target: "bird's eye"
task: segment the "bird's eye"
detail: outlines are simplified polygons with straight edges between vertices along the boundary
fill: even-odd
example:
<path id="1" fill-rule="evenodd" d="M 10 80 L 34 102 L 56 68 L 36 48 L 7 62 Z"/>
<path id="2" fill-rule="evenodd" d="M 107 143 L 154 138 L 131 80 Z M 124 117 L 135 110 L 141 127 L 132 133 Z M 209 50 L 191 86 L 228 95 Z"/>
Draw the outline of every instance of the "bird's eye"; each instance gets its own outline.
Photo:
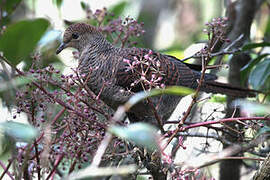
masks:
<path id="1" fill-rule="evenodd" d="M 75 33 L 72 33 L 72 38 L 74 39 L 78 39 L 79 35 Z"/>

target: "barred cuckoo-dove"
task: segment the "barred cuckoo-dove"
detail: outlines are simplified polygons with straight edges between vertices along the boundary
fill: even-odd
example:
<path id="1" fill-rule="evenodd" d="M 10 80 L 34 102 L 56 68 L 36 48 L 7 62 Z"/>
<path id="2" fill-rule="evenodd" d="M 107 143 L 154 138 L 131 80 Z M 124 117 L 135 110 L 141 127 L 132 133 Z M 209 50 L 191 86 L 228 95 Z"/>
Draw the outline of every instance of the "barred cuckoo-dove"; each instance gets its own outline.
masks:
<path id="1" fill-rule="evenodd" d="M 134 94 L 139 91 L 160 86 L 170 86 L 175 85 L 184 86 L 189 88 L 196 89 L 198 85 L 198 81 L 201 76 L 201 72 L 197 69 L 195 65 L 185 63 L 172 56 L 162 54 L 148 49 L 140 48 L 122 48 L 116 47 L 109 42 L 96 27 L 82 23 L 78 23 L 69 26 L 64 32 L 63 41 L 55 53 L 59 54 L 64 48 L 71 47 L 79 50 L 79 63 L 78 67 L 80 74 L 85 74 L 89 76 L 87 83 L 88 87 L 97 95 L 100 93 L 100 98 L 108 105 L 114 109 L 123 104 Z M 150 109 L 154 106 L 164 122 L 170 116 L 173 111 L 182 97 L 170 95 L 163 95 L 160 97 L 151 98 L 152 106 L 150 107 L 147 102 L 142 102 L 135 106 L 127 113 L 129 118 L 132 122 L 139 121 L 148 121 L 148 119 L 153 119 L 153 111 Z M 206 73 L 202 84 L 199 91 L 210 93 L 219 93 L 242 98 L 255 96 L 254 91 L 248 89 L 232 86 L 228 84 L 215 81 L 218 78 L 214 75 Z"/>

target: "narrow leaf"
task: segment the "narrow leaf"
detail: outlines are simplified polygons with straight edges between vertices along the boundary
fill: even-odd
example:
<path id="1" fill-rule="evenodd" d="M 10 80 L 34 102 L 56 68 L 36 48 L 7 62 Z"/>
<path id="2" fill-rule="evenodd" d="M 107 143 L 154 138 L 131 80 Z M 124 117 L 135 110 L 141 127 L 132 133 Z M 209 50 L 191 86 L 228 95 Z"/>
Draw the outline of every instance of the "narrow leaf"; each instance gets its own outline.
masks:
<path id="1" fill-rule="evenodd" d="M 245 79 L 249 76 L 248 75 L 251 71 L 253 67 L 257 64 L 264 58 L 270 55 L 270 54 L 263 54 L 259 56 L 251 61 L 246 65 L 242 68 L 241 69 L 241 76 L 243 80 L 247 80 Z"/>
<path id="2" fill-rule="evenodd" d="M 249 113 L 258 115 L 262 115 L 269 114 L 270 112 L 270 105 L 260 104 L 260 103 L 244 100 L 235 100 L 233 103 L 234 106 L 240 106 L 242 110 Z"/>
<path id="3" fill-rule="evenodd" d="M 156 150 L 160 151 L 159 150 L 159 145 L 158 141 L 159 137 L 157 133 L 157 130 L 152 126 L 145 123 L 135 123 L 126 127 L 118 126 L 113 126 L 108 129 L 109 131 L 110 132 L 115 135 L 126 140 L 131 141 L 138 145 L 146 148 L 150 151 L 152 152 Z"/>
<path id="4" fill-rule="evenodd" d="M 146 92 L 143 91 L 143 92 L 136 93 L 136 94 L 132 96 L 126 104 L 126 105 L 130 107 L 134 105 L 140 101 L 149 97 L 158 96 L 158 95 L 167 94 L 173 95 L 182 96 L 188 95 L 194 92 L 192 89 L 180 86 L 173 86 L 163 89 L 154 89 L 150 91 Z"/>
<path id="5" fill-rule="evenodd" d="M 32 125 L 25 124 L 9 121 L 8 122 L 0 123 L 0 129 L 2 129 L 6 135 L 7 135 L 13 138 L 18 141 L 28 142 L 32 140 L 36 137 L 38 133 L 37 129 L 31 126 Z"/>
<path id="6" fill-rule="evenodd" d="M 249 78 L 249 82 L 255 89 L 259 89 L 263 86 L 270 75 L 270 59 L 266 59 L 263 61 L 258 63 L 256 67 L 254 69 L 250 74 Z"/>
<path id="7" fill-rule="evenodd" d="M 80 4 L 82 9 L 85 10 L 86 10 L 87 4 L 85 2 L 81 1 Z"/>
<path id="8" fill-rule="evenodd" d="M 260 43 L 251 43 L 244 45 L 242 49 L 243 51 L 252 49 L 262 47 L 270 46 L 270 42 L 262 42 Z"/>
<path id="9" fill-rule="evenodd" d="M 257 134 L 256 135 L 257 138 L 259 136 L 266 133 L 270 133 L 270 127 L 269 126 L 265 126 L 261 128 L 260 128 Z"/>

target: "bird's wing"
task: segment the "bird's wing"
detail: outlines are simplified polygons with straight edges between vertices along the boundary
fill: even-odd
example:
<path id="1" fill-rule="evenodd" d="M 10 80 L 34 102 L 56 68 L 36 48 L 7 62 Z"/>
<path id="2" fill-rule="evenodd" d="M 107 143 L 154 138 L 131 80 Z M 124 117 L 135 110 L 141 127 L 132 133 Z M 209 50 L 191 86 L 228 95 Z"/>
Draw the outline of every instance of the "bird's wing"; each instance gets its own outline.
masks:
<path id="1" fill-rule="evenodd" d="M 117 84 L 122 87 L 127 88 L 134 92 L 137 92 L 145 89 L 149 89 L 151 83 L 151 87 L 160 86 L 163 84 L 167 86 L 179 85 L 191 88 L 197 88 L 197 81 L 200 77 L 200 72 L 196 71 L 197 65 L 194 71 L 194 66 L 185 64 L 176 58 L 172 56 L 163 55 L 152 51 L 147 49 L 137 48 L 132 48 L 130 49 L 124 49 L 122 55 L 123 58 L 120 63 L 118 70 L 116 74 Z M 215 80 L 216 76 L 211 75 L 207 75 L 206 79 Z"/>

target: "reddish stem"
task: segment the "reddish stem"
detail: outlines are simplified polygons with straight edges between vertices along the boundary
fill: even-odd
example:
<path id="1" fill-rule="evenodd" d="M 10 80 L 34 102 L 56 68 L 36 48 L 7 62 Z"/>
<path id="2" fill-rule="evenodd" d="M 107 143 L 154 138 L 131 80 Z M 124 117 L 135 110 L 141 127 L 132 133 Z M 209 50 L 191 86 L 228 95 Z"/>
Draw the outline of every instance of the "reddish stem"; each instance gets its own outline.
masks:
<path id="1" fill-rule="evenodd" d="M 189 125 L 185 127 L 183 127 L 182 131 L 186 131 L 185 130 L 197 127 L 209 125 L 215 124 L 228 122 L 241 121 L 259 120 L 265 120 L 270 121 L 270 118 L 266 117 L 239 117 L 237 118 L 228 118 L 215 121 L 200 122 L 198 123 Z"/>
<path id="2" fill-rule="evenodd" d="M 7 175 L 12 179 L 10 180 L 14 180 L 13 176 L 11 174 L 8 170 L 10 167 L 13 161 L 13 160 L 14 159 L 10 160 L 6 168 L 5 166 L 0 160 L 0 164 L 1 166 L 4 170 L 5 171 L 1 174 L 0 179 L 3 179 L 4 176 L 7 172 Z"/>

